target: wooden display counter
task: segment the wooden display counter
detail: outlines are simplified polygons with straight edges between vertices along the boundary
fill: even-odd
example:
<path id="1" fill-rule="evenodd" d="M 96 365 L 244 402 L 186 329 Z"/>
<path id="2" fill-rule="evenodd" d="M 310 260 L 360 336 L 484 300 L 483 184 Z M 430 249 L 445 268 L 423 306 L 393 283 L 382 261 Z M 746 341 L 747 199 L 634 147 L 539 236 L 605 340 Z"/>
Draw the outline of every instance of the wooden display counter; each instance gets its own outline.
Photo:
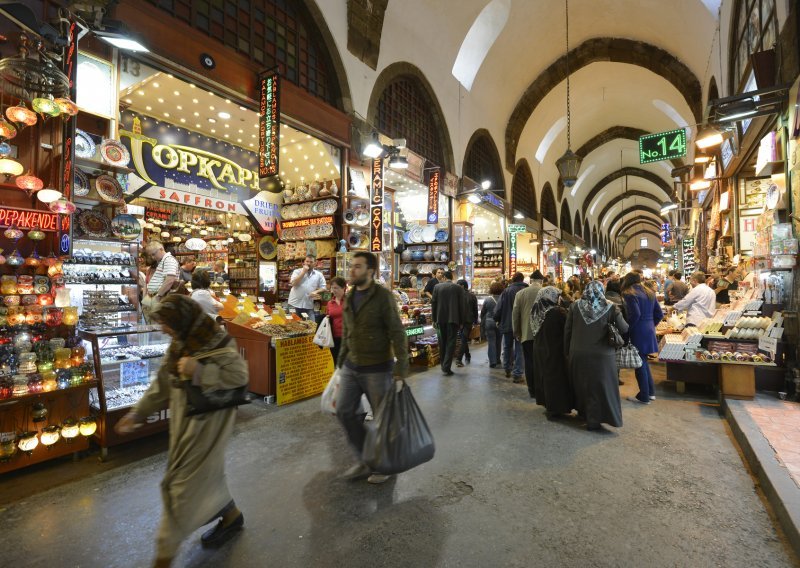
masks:
<path id="1" fill-rule="evenodd" d="M 666 364 L 666 379 L 677 382 L 677 391 L 681 393 L 685 392 L 685 383 L 707 384 L 719 387 L 721 395 L 731 398 L 749 400 L 754 399 L 756 388 L 756 373 L 758 369 L 776 367 L 775 363 L 764 363 L 758 364 L 742 362 L 724 361 L 665 361 L 661 361 Z"/>
<path id="2" fill-rule="evenodd" d="M 229 321 L 225 325 L 229 335 L 235 339 L 240 353 L 248 364 L 249 380 L 249 391 L 264 396 L 275 396 L 276 392 L 275 357 L 275 351 L 271 344 L 272 337 L 249 328 Z"/>

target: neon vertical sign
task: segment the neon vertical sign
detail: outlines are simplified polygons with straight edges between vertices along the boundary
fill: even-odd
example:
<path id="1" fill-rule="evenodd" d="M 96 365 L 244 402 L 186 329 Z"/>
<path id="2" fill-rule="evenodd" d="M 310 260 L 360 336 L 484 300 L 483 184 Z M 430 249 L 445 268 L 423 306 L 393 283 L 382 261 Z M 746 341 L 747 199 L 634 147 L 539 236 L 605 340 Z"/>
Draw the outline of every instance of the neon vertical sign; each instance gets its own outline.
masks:
<path id="1" fill-rule="evenodd" d="M 427 219 L 428 223 L 438 223 L 439 215 L 440 170 L 437 168 L 431 173 L 428 184 L 428 206 Z"/>
<path id="2" fill-rule="evenodd" d="M 384 174 L 384 162 L 382 158 L 378 158 L 373 160 L 371 172 L 371 187 L 370 210 L 371 223 L 370 234 L 370 252 L 381 252 L 383 249 L 383 214 L 384 188 L 383 182 Z"/>
<path id="3" fill-rule="evenodd" d="M 279 96 L 279 74 L 275 71 L 262 76 L 260 83 L 259 126 L 259 161 L 258 166 L 259 178 L 262 179 L 277 175 L 279 171 L 279 125 L 280 121 Z"/>

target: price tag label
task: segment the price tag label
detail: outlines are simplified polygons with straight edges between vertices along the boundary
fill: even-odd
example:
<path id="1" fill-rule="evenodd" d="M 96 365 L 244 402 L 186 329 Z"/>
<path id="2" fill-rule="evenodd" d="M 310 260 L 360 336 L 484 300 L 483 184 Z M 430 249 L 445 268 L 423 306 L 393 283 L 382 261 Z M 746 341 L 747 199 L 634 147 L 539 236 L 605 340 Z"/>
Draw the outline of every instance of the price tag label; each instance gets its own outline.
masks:
<path id="1" fill-rule="evenodd" d="M 774 359 L 777 348 L 777 339 L 772 337 L 766 337 L 762 336 L 758 342 L 758 348 L 771 354 L 771 357 Z"/>
<path id="2" fill-rule="evenodd" d="M 780 327 L 775 327 L 769 331 L 769 337 L 775 338 L 777 339 L 781 339 L 784 332 L 784 328 Z"/>
<path id="3" fill-rule="evenodd" d="M 730 311 L 725 317 L 723 323 L 724 326 L 729 327 L 735 326 L 735 325 L 738 320 L 742 315 L 742 311 Z"/>

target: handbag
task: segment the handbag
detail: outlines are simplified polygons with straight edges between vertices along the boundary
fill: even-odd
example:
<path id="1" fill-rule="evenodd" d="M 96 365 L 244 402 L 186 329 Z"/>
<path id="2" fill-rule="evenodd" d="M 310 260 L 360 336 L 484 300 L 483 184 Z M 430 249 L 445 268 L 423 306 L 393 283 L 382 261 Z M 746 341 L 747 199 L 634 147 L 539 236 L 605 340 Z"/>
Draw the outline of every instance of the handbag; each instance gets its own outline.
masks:
<path id="1" fill-rule="evenodd" d="M 220 389 L 204 393 L 200 387 L 191 384 L 190 380 L 181 380 L 180 385 L 187 393 L 187 409 L 186 416 L 188 417 L 242 405 L 249 404 L 251 400 L 247 385 L 231 389 Z M 226 353 L 238 353 L 233 347 L 223 347 L 192 356 L 195 361 Z M 231 337 L 227 337 L 224 343 L 229 341 Z"/>
<path id="2" fill-rule="evenodd" d="M 616 314 L 616 308 L 615 307 L 611 317 L 608 322 L 607 336 L 608 344 L 612 347 L 619 349 L 625 345 L 625 341 L 614 322 Z"/>
<path id="3" fill-rule="evenodd" d="M 628 343 L 617 349 L 615 354 L 617 365 L 619 369 L 637 369 L 641 367 L 643 363 L 637 348 L 629 342 Z"/>
<path id="4" fill-rule="evenodd" d="M 330 322 L 330 317 L 326 316 L 320 323 L 313 339 L 313 343 L 324 348 L 332 348 L 334 345 L 334 340 Z"/>

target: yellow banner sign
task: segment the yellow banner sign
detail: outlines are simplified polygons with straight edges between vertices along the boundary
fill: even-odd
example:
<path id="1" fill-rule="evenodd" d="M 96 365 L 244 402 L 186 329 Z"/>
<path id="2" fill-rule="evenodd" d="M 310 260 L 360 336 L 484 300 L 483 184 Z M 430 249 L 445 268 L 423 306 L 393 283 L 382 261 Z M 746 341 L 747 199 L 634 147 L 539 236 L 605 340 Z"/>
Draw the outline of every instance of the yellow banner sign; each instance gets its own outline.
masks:
<path id="1" fill-rule="evenodd" d="M 334 366 L 330 350 L 326 348 L 321 348 L 313 343 L 313 335 L 300 337 L 276 340 L 276 369 L 277 405 L 283 405 L 314 396 L 322 392 L 333 374 Z"/>

